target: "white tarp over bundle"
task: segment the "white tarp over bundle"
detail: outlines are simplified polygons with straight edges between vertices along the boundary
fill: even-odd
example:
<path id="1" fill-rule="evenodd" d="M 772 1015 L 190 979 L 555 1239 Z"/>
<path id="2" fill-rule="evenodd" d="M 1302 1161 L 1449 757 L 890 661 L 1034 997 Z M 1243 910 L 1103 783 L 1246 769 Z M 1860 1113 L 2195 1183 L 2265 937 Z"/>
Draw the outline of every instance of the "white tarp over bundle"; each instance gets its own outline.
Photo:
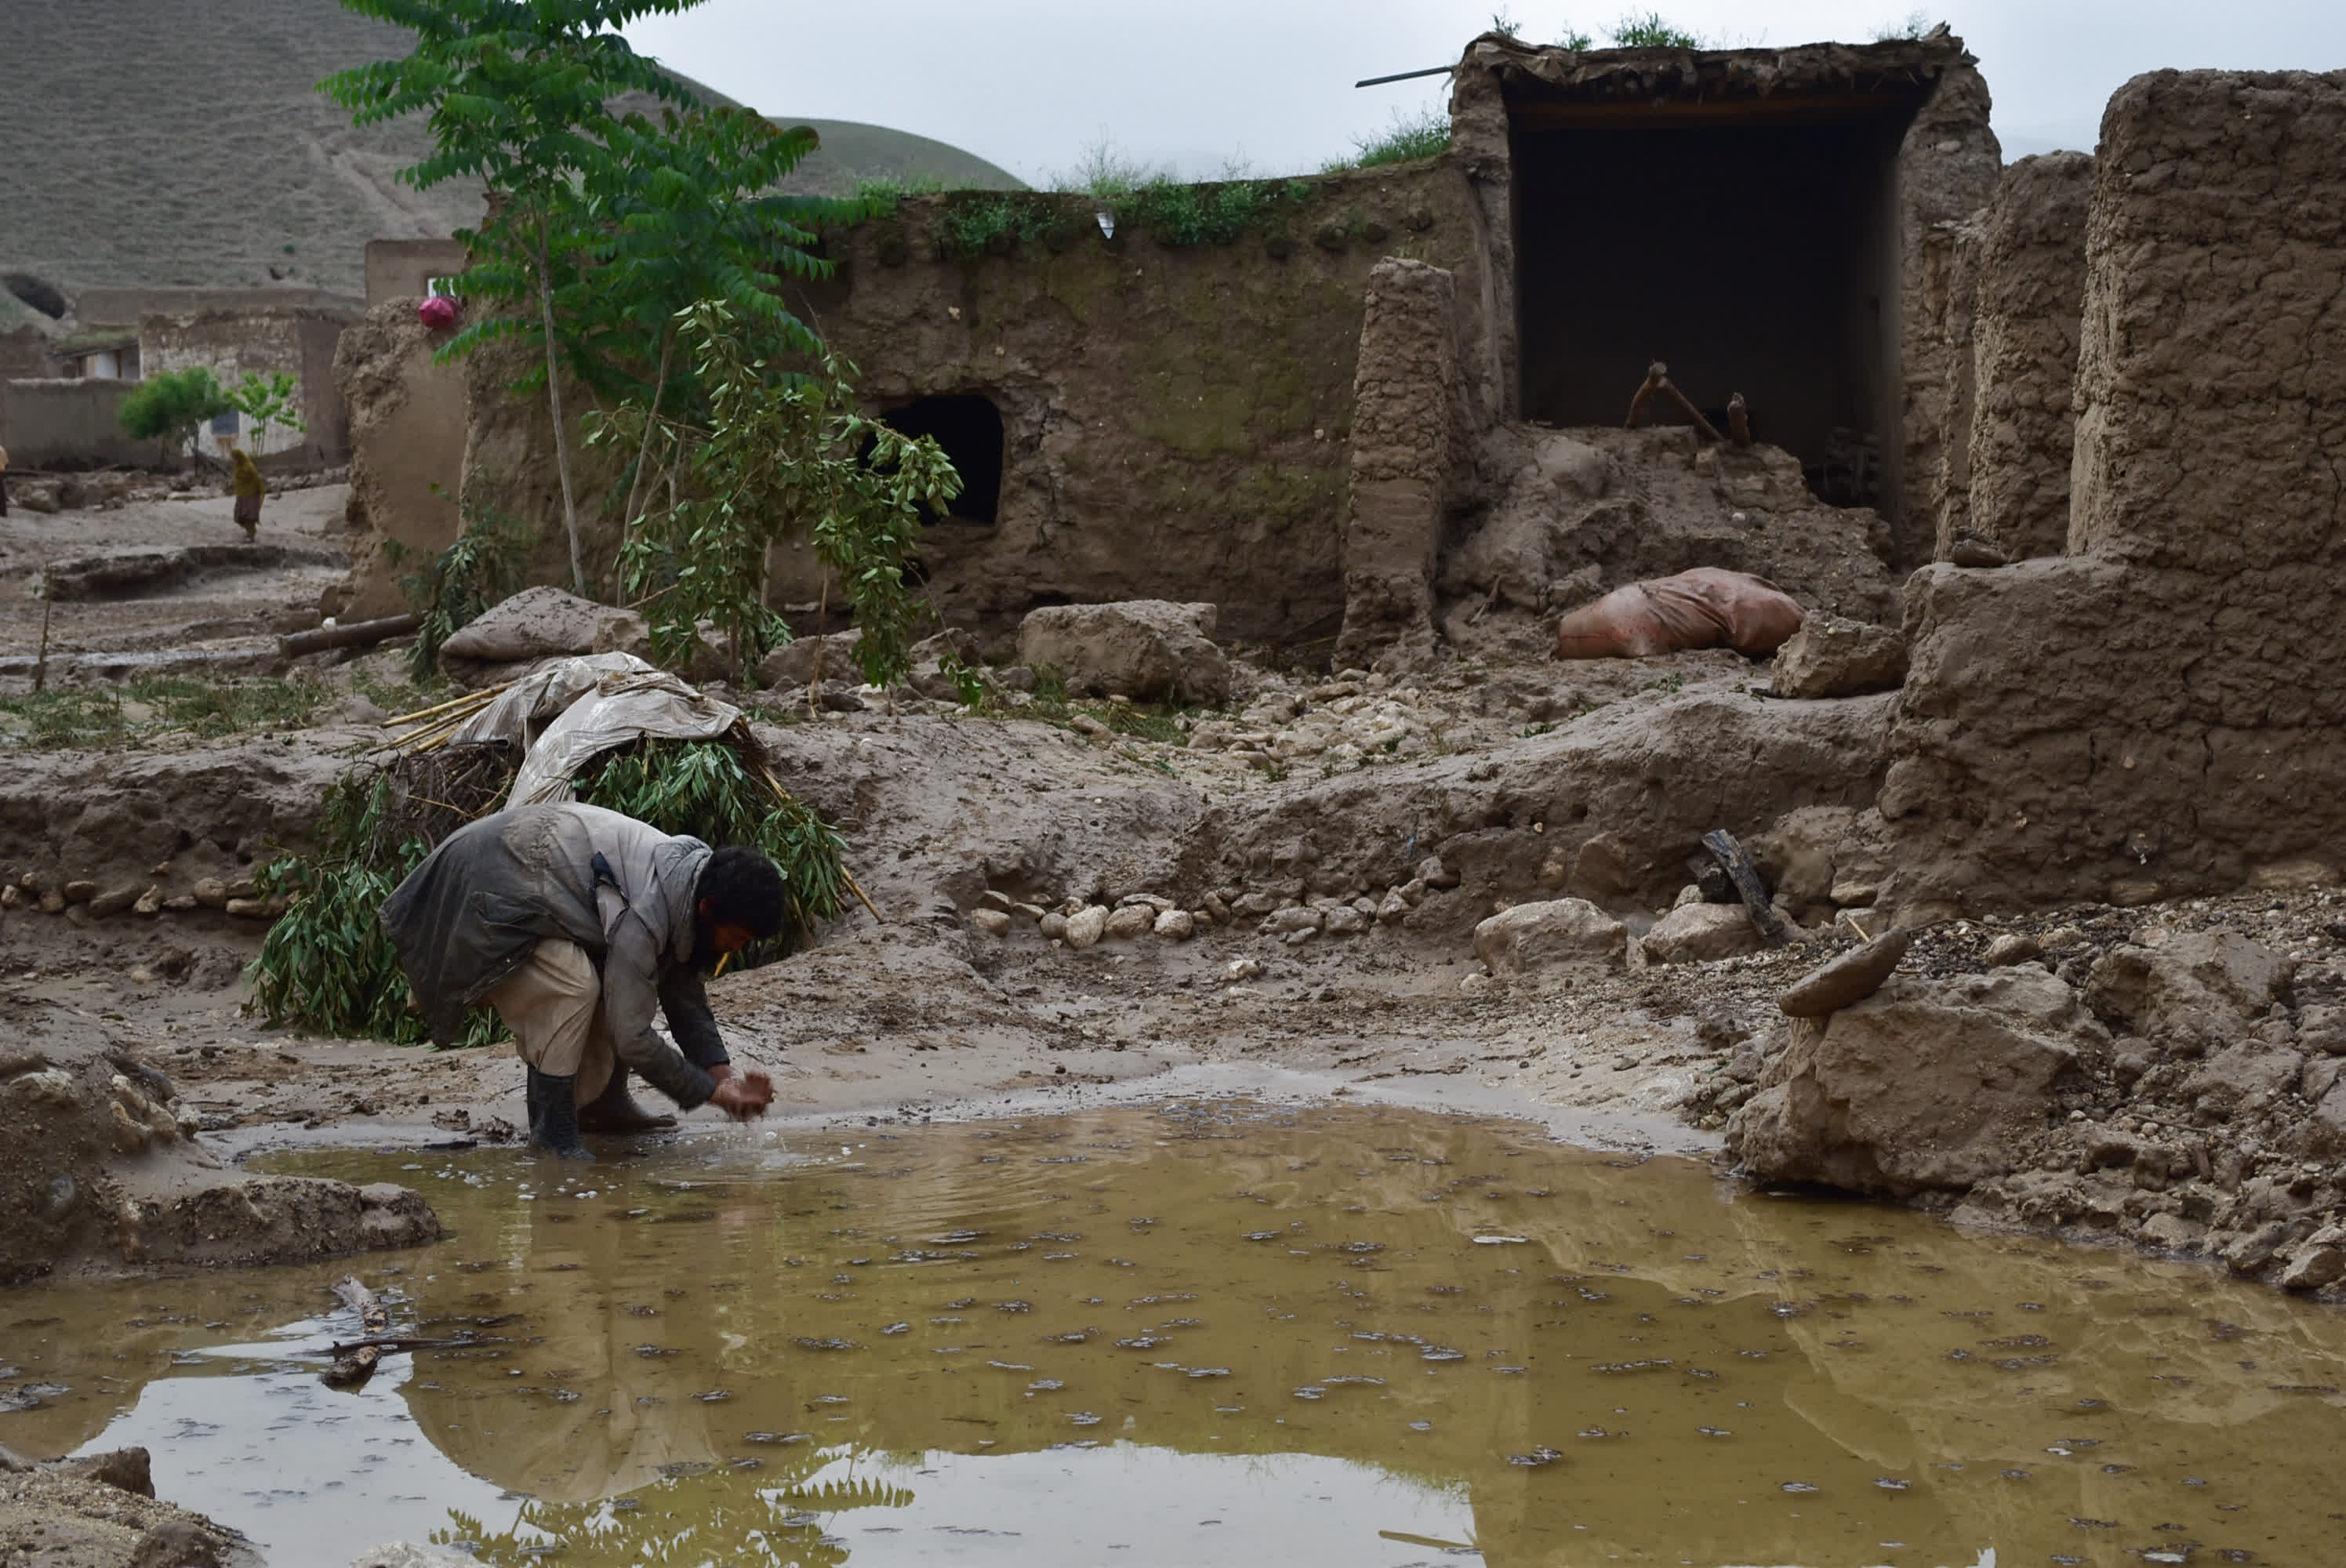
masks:
<path id="1" fill-rule="evenodd" d="M 451 742 L 510 739 L 526 750 L 505 805 L 511 806 L 569 800 L 572 779 L 594 758 L 646 736 L 679 739 L 716 739 L 740 721 L 740 710 L 706 697 L 687 683 L 629 655 L 608 653 L 567 658 L 542 665 L 451 735 Z"/>

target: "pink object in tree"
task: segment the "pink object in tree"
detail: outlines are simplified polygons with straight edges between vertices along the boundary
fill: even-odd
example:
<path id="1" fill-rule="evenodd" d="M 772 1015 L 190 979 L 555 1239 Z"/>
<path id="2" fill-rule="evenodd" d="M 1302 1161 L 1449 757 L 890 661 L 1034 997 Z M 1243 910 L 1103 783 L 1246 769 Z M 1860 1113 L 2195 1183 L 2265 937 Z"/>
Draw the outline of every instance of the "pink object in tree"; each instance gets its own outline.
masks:
<path id="1" fill-rule="evenodd" d="M 434 331 L 446 331 L 455 324 L 457 313 L 454 301 L 448 297 L 436 295 L 425 299 L 419 303 L 418 313 L 419 319 L 425 327 Z"/>

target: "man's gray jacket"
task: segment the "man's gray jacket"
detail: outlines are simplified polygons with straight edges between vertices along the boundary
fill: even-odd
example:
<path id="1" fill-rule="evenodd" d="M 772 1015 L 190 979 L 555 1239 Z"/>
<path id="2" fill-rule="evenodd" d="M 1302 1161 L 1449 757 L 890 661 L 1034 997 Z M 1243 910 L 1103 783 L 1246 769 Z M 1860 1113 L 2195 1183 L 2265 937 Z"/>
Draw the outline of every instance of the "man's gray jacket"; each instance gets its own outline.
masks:
<path id="1" fill-rule="evenodd" d="M 575 802 L 516 807 L 477 820 L 450 834 L 386 901 L 381 914 L 435 1043 L 451 1045 L 462 1033 L 466 1011 L 518 969 L 543 938 L 565 938 L 586 949 L 601 976 L 604 1017 L 620 1060 L 687 1110 L 708 1101 L 716 1085 L 707 1069 L 729 1060 L 692 959 L 696 937 L 694 888 L 711 850 L 697 838 L 670 836 L 619 813 Z M 681 1050 L 668 1044 L 650 1028 L 656 1001 Z"/>

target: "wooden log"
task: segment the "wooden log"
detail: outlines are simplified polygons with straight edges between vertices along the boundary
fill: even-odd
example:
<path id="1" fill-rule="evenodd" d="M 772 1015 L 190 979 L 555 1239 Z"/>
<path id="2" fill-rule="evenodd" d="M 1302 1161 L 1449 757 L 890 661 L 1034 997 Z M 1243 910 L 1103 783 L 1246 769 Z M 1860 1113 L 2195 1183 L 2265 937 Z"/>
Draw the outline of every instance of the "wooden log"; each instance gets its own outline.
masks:
<path id="1" fill-rule="evenodd" d="M 289 657 L 343 647 L 366 647 L 418 630 L 423 623 L 420 615 L 409 614 L 280 636 L 278 641 L 280 654 Z"/>
<path id="2" fill-rule="evenodd" d="M 1690 400 L 1665 377 L 1658 390 L 1696 428 L 1702 437 L 1715 443 L 1723 439 L 1719 432 L 1707 419 Z"/>
<path id="3" fill-rule="evenodd" d="M 1745 850 L 1733 835 L 1725 830 L 1715 830 L 1702 835 L 1701 845 L 1720 863 L 1742 901 L 1754 925 L 1770 947 L 1782 947 L 1788 939 L 1781 921 L 1773 910 L 1769 891 Z"/>
<path id="4" fill-rule="evenodd" d="M 346 1276 L 331 1287 L 334 1295 L 359 1314 L 362 1329 L 370 1339 L 383 1338 L 389 1326 L 388 1313 L 380 1301 L 355 1276 Z M 356 1388 L 372 1377 L 382 1350 L 378 1344 L 362 1343 L 336 1359 L 321 1376 L 323 1382 L 333 1388 Z"/>

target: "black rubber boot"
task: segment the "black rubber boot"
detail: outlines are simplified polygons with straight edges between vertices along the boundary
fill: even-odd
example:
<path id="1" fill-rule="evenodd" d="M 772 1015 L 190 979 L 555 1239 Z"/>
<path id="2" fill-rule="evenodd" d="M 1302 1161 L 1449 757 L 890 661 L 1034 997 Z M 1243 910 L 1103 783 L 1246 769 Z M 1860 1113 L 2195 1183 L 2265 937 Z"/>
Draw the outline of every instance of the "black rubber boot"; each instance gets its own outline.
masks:
<path id="1" fill-rule="evenodd" d="M 630 1069 L 623 1063 L 616 1064 L 603 1091 L 596 1098 L 578 1107 L 577 1124 L 582 1131 L 598 1134 L 618 1135 L 636 1134 L 672 1128 L 678 1124 L 674 1115 L 645 1112 L 633 1101 L 627 1089 Z"/>
<path id="2" fill-rule="evenodd" d="M 527 1091 L 533 1145 L 564 1159 L 592 1161 L 595 1157 L 580 1142 L 575 1076 L 556 1076 L 541 1073 L 533 1067 L 528 1070 Z"/>

